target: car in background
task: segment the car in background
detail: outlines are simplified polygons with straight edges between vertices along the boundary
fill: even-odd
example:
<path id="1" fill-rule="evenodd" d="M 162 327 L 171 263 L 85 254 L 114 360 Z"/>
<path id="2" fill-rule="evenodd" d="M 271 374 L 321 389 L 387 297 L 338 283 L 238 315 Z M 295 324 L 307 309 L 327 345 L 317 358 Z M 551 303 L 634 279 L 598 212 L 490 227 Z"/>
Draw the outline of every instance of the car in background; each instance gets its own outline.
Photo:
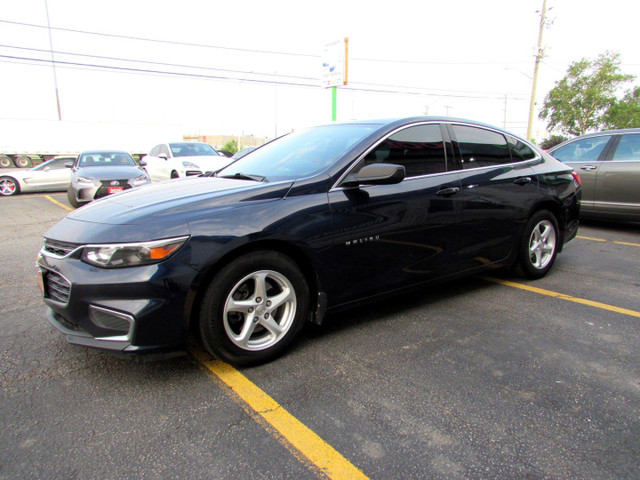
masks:
<path id="1" fill-rule="evenodd" d="M 588 134 L 568 140 L 550 149 L 548 153 L 557 159 L 574 168 L 579 174 L 582 180 L 582 194 L 580 215 L 584 218 L 625 221 L 640 221 L 640 129 L 622 129 Z"/>
<path id="2" fill-rule="evenodd" d="M 67 190 L 67 197 L 70 204 L 76 208 L 82 205 L 109 195 L 122 192 L 131 188 L 141 186 L 149 183 L 150 179 L 147 173 L 143 168 L 146 162 L 141 161 L 139 166 L 129 153 L 122 151 L 90 151 L 81 153 L 75 161 L 67 163 L 67 167 L 72 168 L 71 182 Z"/>
<path id="3" fill-rule="evenodd" d="M 208 144 L 200 142 L 178 142 L 157 145 L 143 159 L 146 163 L 146 169 L 152 181 L 156 181 L 193 176 L 197 176 L 209 171 L 216 171 L 228 165 L 231 160 L 218 152 Z"/>
<path id="4" fill-rule="evenodd" d="M 67 163 L 75 161 L 76 157 L 66 156 L 56 157 L 28 170 L 20 169 L 12 169 L 2 170 L 0 174 L 0 196 L 9 196 L 21 193 L 66 191 L 70 185 L 71 179 L 71 172 L 66 166 Z"/>
<path id="5" fill-rule="evenodd" d="M 215 173 L 151 185 L 102 200 L 71 213 L 47 231 L 38 261 L 41 287 L 49 321 L 72 343 L 127 354 L 161 353 L 185 347 L 192 332 L 198 334 L 206 348 L 219 358 L 239 365 L 268 361 L 283 351 L 309 321 L 321 324 L 325 314 L 385 295 L 429 285 L 502 267 L 514 267 L 527 278 L 541 278 L 551 269 L 557 254 L 577 234 L 580 188 L 578 176 L 567 166 L 518 137 L 488 125 L 445 117 L 417 117 L 405 119 L 338 123 L 298 130 L 275 140 Z"/>
<path id="6" fill-rule="evenodd" d="M 244 147 L 237 152 L 232 156 L 232 159 L 236 160 L 241 158 L 243 157 L 257 148 L 259 148 L 255 146 L 246 146 L 248 147 Z"/>

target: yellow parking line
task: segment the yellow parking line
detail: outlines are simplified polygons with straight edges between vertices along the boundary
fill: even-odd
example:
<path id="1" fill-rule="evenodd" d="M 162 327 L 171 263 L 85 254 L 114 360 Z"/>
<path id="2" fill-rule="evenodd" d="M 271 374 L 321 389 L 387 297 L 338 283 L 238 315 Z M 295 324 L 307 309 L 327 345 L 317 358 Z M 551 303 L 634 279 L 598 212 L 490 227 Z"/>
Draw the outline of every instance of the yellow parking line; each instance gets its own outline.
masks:
<path id="1" fill-rule="evenodd" d="M 581 239 L 599 242 L 608 243 L 613 243 L 615 244 L 629 246 L 640 247 L 640 243 L 624 242 L 618 241 L 614 241 L 603 239 L 591 237 L 581 236 L 576 236 L 576 238 Z"/>
<path id="2" fill-rule="evenodd" d="M 488 281 L 528 291 L 535 293 L 552 297 L 567 301 L 585 305 L 630 316 L 640 318 L 640 312 L 628 309 L 602 303 L 568 295 L 523 284 L 491 277 L 481 277 Z"/>
<path id="3" fill-rule="evenodd" d="M 74 210 L 68 206 L 61 203 L 57 201 L 50 196 L 49 195 L 45 195 L 45 199 L 46 198 L 53 203 L 69 211 Z"/>
<path id="4" fill-rule="evenodd" d="M 244 402 L 257 413 L 291 445 L 322 472 L 331 479 L 368 479 L 363 473 L 320 437 L 298 420 L 268 395 L 236 369 L 221 361 L 216 360 L 205 352 L 192 347 L 189 352 L 205 367 L 229 387 Z"/>

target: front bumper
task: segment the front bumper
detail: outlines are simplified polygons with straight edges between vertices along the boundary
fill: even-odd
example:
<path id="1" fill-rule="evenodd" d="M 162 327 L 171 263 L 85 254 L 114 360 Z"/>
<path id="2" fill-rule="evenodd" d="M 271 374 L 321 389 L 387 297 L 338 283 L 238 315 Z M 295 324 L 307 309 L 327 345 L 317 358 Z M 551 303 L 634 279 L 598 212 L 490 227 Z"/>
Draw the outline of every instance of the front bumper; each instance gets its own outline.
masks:
<path id="1" fill-rule="evenodd" d="M 172 258 L 160 264 L 118 269 L 100 269 L 82 262 L 77 254 L 62 259 L 41 253 L 37 262 L 39 282 L 47 308 L 46 317 L 58 331 L 64 334 L 70 343 L 122 353 L 144 353 L 170 351 L 184 348 L 188 335 L 188 320 L 185 307 L 190 286 L 196 274 L 195 270 L 177 259 Z"/>

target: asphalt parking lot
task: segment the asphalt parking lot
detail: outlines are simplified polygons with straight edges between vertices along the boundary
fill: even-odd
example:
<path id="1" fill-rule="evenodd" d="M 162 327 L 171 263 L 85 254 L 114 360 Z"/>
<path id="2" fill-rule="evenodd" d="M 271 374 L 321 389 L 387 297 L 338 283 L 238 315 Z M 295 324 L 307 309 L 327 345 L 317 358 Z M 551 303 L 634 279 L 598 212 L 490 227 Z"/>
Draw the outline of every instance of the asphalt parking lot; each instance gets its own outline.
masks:
<path id="1" fill-rule="evenodd" d="M 155 362 L 137 363 L 69 344 L 48 324 L 36 282 L 34 262 L 46 229 L 67 214 L 65 193 L 25 195 L 3 198 L 0 261 L 0 478 L 127 478 L 304 479 L 308 478 L 455 479 L 639 478 L 640 466 L 640 225 L 582 224 L 578 238 L 568 244 L 548 276 L 538 281 L 523 281 L 506 271 L 454 282 L 329 317 L 321 328 L 310 324 L 294 347 L 273 363 L 240 371 L 257 396 L 268 395 L 273 403 L 264 412 L 234 384 L 236 369 L 221 377 L 219 364 L 193 346 L 186 356 Z M 293 439 L 268 417 L 272 410 L 295 432 Z"/>

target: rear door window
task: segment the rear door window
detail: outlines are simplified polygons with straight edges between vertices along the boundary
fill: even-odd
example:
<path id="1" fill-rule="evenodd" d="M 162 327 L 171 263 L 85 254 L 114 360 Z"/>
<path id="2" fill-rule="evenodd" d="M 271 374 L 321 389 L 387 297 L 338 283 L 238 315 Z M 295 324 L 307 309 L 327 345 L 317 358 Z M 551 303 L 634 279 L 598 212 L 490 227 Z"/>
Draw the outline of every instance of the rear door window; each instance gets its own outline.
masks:
<path id="1" fill-rule="evenodd" d="M 618 161 L 640 161 L 640 134 L 627 134 L 622 136 L 614 154 L 611 160 Z"/>
<path id="2" fill-rule="evenodd" d="M 452 127 L 459 149 L 462 169 L 469 169 L 503 164 L 511 162 L 511 157 L 506 138 L 502 134 L 492 131 L 480 128 L 460 125 L 453 125 Z"/>

